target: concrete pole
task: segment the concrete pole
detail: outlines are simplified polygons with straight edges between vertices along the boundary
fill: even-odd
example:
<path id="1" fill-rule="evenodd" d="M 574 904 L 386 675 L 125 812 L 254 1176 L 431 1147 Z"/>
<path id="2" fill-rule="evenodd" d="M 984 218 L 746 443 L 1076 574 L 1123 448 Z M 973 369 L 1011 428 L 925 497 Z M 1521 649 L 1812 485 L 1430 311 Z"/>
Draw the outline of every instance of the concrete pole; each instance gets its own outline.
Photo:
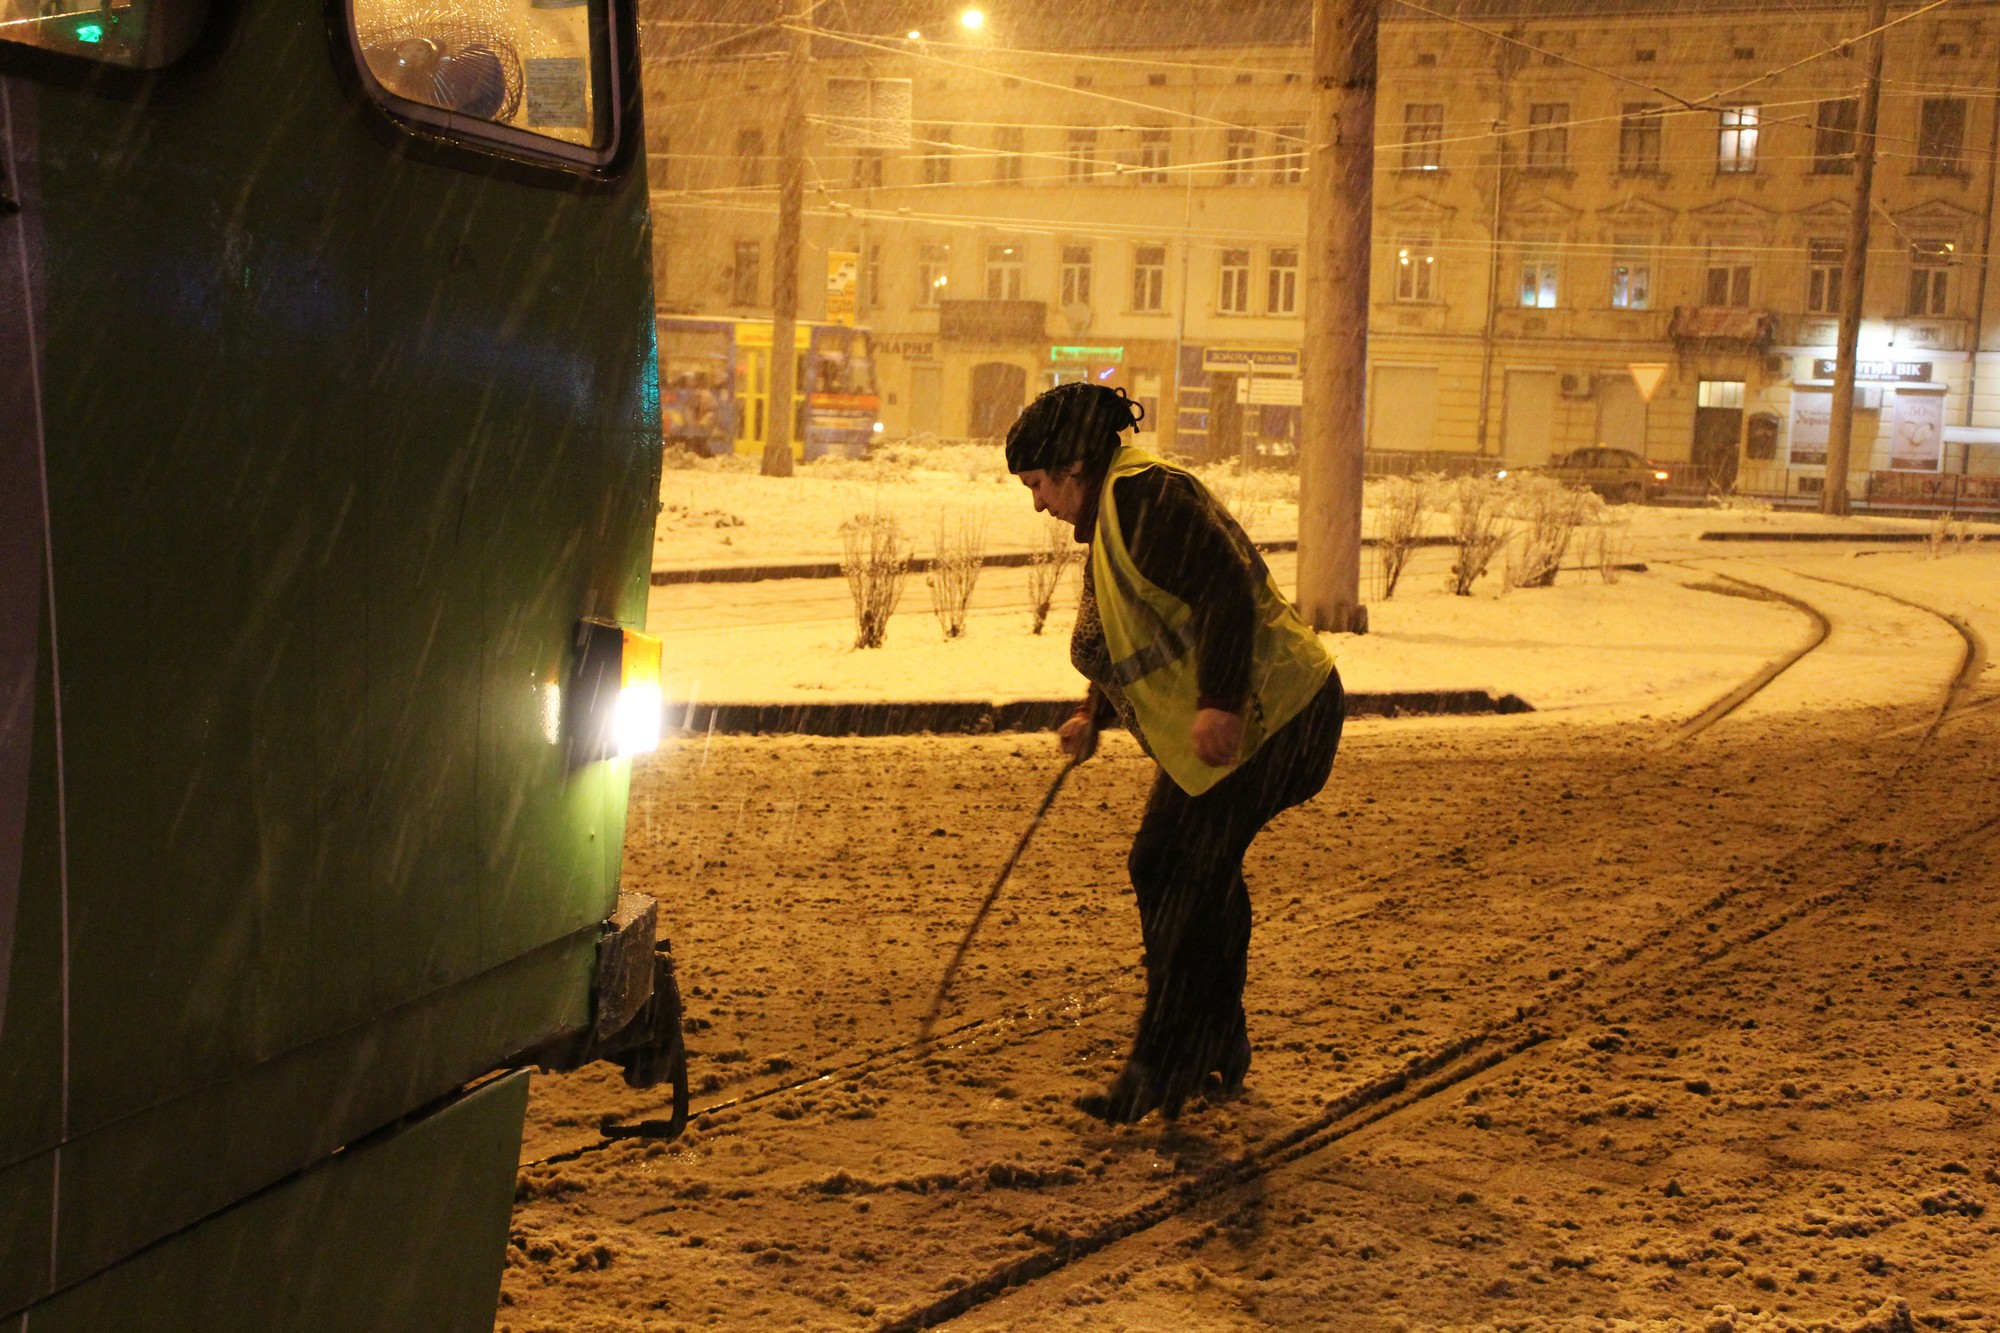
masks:
<path id="1" fill-rule="evenodd" d="M 794 349 L 798 302 L 810 48 L 811 0 L 794 0 L 791 17 L 791 42 L 787 66 L 785 100 L 779 132 L 779 215 L 773 258 L 772 339 L 767 416 L 768 431 L 760 469 L 765 476 L 791 476 L 793 471 L 792 455 L 796 357 Z"/>
<path id="2" fill-rule="evenodd" d="M 1843 285 L 1826 467 L 1820 509 L 1826 515 L 1846 515 L 1849 511 L 1848 481 L 1852 449 L 1853 403 L 1857 373 L 1858 338 L 1864 310 L 1864 294 L 1882 67 L 1884 53 L 1887 0 L 1871 0 L 1866 28 L 1874 34 L 1867 39 L 1865 81 L 1859 111 L 1856 144 L 1855 194 L 1843 267 Z"/>
<path id="3" fill-rule="evenodd" d="M 1308 221 L 1303 372 L 1305 378 L 1300 449 L 1300 523 L 1298 557 L 1298 604 L 1316 630 L 1366 633 L 1367 615 L 1359 590 L 1373 183 L 1378 0 L 1314 0 L 1312 141 L 1307 200 Z"/>

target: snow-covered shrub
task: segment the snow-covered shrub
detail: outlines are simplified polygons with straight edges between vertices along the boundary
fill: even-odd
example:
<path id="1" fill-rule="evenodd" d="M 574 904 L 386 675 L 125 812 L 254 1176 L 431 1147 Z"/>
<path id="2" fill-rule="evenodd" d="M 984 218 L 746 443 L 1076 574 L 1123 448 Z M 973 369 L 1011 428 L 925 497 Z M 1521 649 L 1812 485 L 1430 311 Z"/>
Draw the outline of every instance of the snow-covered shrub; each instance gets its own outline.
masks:
<path id="1" fill-rule="evenodd" d="M 843 542 L 842 570 L 850 587 L 857 626 L 856 649 L 880 647 L 885 639 L 887 622 L 900 600 L 908 569 L 910 552 L 903 544 L 896 518 L 878 508 L 868 513 L 855 515 L 840 525 Z"/>
<path id="2" fill-rule="evenodd" d="M 1966 524 L 1947 511 L 1934 516 L 1925 537 L 1927 552 L 1931 558 L 1936 559 L 1948 553 L 1955 553 L 1966 538 Z"/>
<path id="3" fill-rule="evenodd" d="M 1385 478 L 1380 485 L 1375 512 L 1375 538 L 1381 573 L 1381 597 L 1385 600 L 1392 598 L 1403 570 L 1416 547 L 1431 491 L 1442 480 L 1431 473 L 1405 477 Z"/>
<path id="4" fill-rule="evenodd" d="M 1452 542 L 1457 554 L 1447 580 L 1447 586 L 1454 595 L 1469 596 L 1475 582 L 1485 573 L 1507 538 L 1500 528 L 1503 506 L 1499 483 L 1487 477 L 1465 476 L 1457 480 L 1449 506 L 1452 522 Z"/>
<path id="5" fill-rule="evenodd" d="M 1519 525 L 1521 537 L 1507 568 L 1506 580 L 1509 587 L 1545 587 L 1553 585 L 1577 528 L 1602 514 L 1603 501 L 1591 492 L 1567 486 L 1551 478 L 1531 475 L 1522 477 L 1509 488 L 1508 510 Z"/>
<path id="6" fill-rule="evenodd" d="M 1046 520 L 1041 542 L 1034 551 L 1028 569 L 1028 577 L 1033 633 L 1039 636 L 1043 631 L 1064 575 L 1070 566 L 1081 563 L 1085 548 L 1073 541 L 1073 525 L 1049 515 Z"/>
<path id="7" fill-rule="evenodd" d="M 1584 568 L 1596 570 L 1604 584 L 1618 583 L 1629 544 L 1629 518 L 1621 514 L 1615 516 L 1602 506 L 1584 528 L 1578 540 L 1581 562 Z"/>
<path id="8" fill-rule="evenodd" d="M 939 518 L 934 557 L 926 579 L 930 592 L 933 611 L 947 640 L 964 635 L 968 605 L 983 567 L 986 544 L 986 523 L 984 515 L 970 516 L 962 512 Z"/>

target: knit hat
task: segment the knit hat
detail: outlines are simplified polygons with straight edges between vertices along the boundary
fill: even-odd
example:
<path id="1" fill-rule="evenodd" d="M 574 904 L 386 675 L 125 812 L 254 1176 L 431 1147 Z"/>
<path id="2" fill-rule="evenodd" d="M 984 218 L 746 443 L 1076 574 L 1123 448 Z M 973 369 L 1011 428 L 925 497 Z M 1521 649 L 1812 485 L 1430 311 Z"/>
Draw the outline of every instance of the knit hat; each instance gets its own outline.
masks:
<path id="1" fill-rule="evenodd" d="M 1137 430 L 1146 413 L 1143 406 L 1127 397 L 1125 390 L 1088 382 L 1072 382 L 1059 385 L 1040 394 L 1020 414 L 1007 433 L 1005 448 L 1008 469 L 1015 474 L 1037 469 L 1056 471 L 1080 462 L 1089 476 L 1105 473 L 1124 429 Z"/>

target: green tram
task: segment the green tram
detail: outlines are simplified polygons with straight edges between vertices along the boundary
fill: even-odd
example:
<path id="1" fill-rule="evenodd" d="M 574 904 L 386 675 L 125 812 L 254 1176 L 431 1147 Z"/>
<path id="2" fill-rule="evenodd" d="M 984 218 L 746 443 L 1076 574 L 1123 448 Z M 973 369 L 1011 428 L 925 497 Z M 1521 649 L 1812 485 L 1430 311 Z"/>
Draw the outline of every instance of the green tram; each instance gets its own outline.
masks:
<path id="1" fill-rule="evenodd" d="M 0 0 L 0 1333 L 473 1330 L 493 1324 L 530 1066 L 619 1058 L 636 1084 L 685 1083 L 675 999 L 649 901 L 619 892 L 629 761 L 658 736 L 657 644 L 642 637 L 661 427 L 634 13 L 622 0 Z"/>

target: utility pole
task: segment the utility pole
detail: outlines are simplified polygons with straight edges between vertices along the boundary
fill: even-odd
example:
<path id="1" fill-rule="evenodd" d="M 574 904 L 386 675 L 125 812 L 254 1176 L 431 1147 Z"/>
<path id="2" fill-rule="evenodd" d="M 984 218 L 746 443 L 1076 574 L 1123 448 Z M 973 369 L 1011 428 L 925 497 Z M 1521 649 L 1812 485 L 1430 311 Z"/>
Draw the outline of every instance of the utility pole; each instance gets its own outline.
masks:
<path id="1" fill-rule="evenodd" d="M 779 131 L 779 217 L 773 257 L 773 314 L 766 443 L 760 469 L 763 476 L 792 476 L 796 352 L 795 348 L 805 164 L 804 158 L 811 35 L 810 30 L 811 0 L 792 0 L 784 109 Z"/>
<path id="2" fill-rule="evenodd" d="M 1312 141 L 1307 200 L 1308 221 L 1299 520 L 1298 603 L 1306 619 L 1318 630 L 1366 633 L 1367 615 L 1359 590 L 1372 213 L 1378 0 L 1314 0 Z"/>
<path id="3" fill-rule="evenodd" d="M 1857 127 L 1855 193 L 1842 272 L 1843 285 L 1826 462 L 1820 509 L 1826 515 L 1846 515 L 1850 508 L 1848 491 L 1859 332 L 1863 314 L 1880 89 L 1884 50 L 1887 0 L 1871 0 L 1867 25 L 1866 71 Z"/>

